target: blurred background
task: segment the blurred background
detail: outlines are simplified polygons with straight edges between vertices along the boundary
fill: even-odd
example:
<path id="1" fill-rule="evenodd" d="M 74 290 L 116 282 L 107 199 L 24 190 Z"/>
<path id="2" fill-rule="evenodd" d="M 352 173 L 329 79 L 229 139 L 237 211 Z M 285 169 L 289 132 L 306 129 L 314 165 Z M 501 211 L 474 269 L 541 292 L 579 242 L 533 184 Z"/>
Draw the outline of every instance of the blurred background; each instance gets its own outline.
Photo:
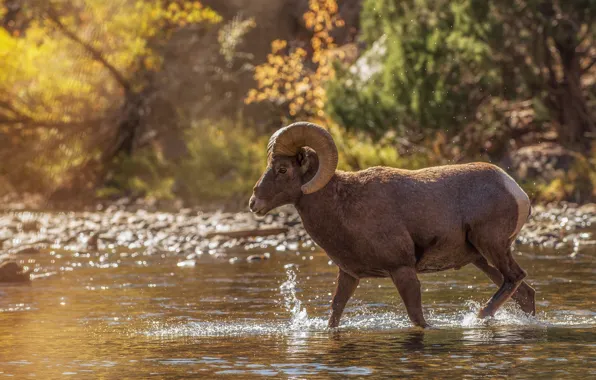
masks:
<path id="1" fill-rule="evenodd" d="M 464 378 L 596 378 L 596 202 L 596 160 L 596 0 L 0 0 L 0 375 L 90 378 L 222 378 L 279 377 Z M 435 165 L 487 160 L 502 167 L 522 185 L 533 200 L 533 213 L 516 240 L 513 252 L 537 293 L 535 318 L 508 304 L 488 321 L 475 318 L 481 305 L 496 291 L 491 281 L 474 267 L 422 276 L 423 302 L 427 318 L 435 329 L 413 330 L 392 281 L 363 279 L 336 332 L 325 328 L 337 267 L 309 237 L 291 206 L 258 219 L 245 210 L 253 187 L 266 165 L 266 144 L 272 132 L 296 120 L 308 120 L 328 128 L 338 146 L 340 170 L 360 170 L 377 164 L 412 169 Z"/>
<path id="2" fill-rule="evenodd" d="M 377 165 L 411 168 L 479 160 L 496 163 L 513 175 L 536 202 L 567 201 L 585 203 L 596 199 L 596 0 L 455 0 L 200 0 L 0 0 L 0 194 L 3 203 L 20 202 L 47 207 L 77 207 L 99 201 L 141 201 L 164 205 L 244 209 L 252 187 L 265 166 L 267 140 L 273 131 L 295 120 L 309 120 L 327 127 L 334 136 L 340 152 L 340 169 L 355 170 Z"/>

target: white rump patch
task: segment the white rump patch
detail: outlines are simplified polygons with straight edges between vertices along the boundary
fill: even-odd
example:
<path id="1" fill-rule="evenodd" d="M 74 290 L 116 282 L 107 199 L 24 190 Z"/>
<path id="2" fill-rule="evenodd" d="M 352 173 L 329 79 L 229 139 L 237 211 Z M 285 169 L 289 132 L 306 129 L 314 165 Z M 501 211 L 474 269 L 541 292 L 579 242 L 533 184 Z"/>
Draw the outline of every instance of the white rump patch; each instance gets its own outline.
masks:
<path id="1" fill-rule="evenodd" d="M 516 228 L 510 236 L 511 239 L 518 234 L 530 214 L 530 201 L 527 195 L 516 182 L 513 178 L 509 176 L 506 172 L 502 171 L 503 178 L 503 182 L 507 190 L 515 199 L 517 203 L 518 209 L 517 221 Z"/>

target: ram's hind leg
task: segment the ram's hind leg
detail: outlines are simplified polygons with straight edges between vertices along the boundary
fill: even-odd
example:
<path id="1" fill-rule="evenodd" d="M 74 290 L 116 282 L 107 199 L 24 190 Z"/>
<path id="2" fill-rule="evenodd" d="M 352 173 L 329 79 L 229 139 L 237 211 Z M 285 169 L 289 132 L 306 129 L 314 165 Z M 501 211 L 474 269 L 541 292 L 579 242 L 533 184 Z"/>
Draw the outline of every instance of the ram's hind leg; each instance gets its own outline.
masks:
<path id="1" fill-rule="evenodd" d="M 511 252 L 509 239 L 507 237 L 500 239 L 496 235 L 500 229 L 487 227 L 476 232 L 472 231 L 469 235 L 469 240 L 475 247 L 498 271 L 502 276 L 503 280 L 499 289 L 491 298 L 483 309 L 479 313 L 480 318 L 491 316 L 513 295 L 521 284 L 526 276 L 526 272 L 522 269 L 514 259 Z"/>
<path id="2" fill-rule="evenodd" d="M 512 297 L 524 312 L 535 316 L 535 291 L 526 281 L 522 281 L 516 292 L 512 296 Z M 488 276 L 497 286 L 501 286 L 503 283 L 503 277 L 499 271 L 494 267 L 490 265 L 484 257 L 480 256 L 473 264 Z"/>

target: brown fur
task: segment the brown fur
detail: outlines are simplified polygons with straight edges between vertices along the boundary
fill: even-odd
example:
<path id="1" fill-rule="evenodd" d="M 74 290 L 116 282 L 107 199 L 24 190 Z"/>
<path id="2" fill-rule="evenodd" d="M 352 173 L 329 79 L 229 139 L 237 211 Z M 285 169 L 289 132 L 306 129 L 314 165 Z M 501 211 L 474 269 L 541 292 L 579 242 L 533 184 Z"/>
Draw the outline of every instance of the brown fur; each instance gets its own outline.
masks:
<path id="1" fill-rule="evenodd" d="M 271 158 L 267 169 L 255 187 L 250 203 L 251 210 L 263 214 L 283 204 L 294 204 L 300 214 L 305 228 L 315 242 L 323 248 L 340 270 L 329 326 L 337 326 L 345 305 L 357 286 L 359 279 L 367 277 L 390 277 L 396 285 L 413 323 L 422 326 L 426 325 L 422 312 L 420 288 L 416 273 L 433 272 L 456 268 L 473 263 L 501 287 L 481 312 L 481 316 L 492 315 L 512 294 L 525 312 L 534 313 L 534 290 L 521 280 L 527 275 L 516 263 L 509 249 L 518 221 L 518 203 L 503 181 L 504 172 L 495 166 L 487 163 L 442 166 L 413 171 L 383 167 L 376 167 L 357 172 L 337 171 L 333 178 L 319 191 L 306 195 L 300 191 L 300 185 L 311 179 L 318 167 L 316 152 L 304 147 L 295 157 L 276 156 Z M 521 283 L 523 288 L 516 293 Z"/>

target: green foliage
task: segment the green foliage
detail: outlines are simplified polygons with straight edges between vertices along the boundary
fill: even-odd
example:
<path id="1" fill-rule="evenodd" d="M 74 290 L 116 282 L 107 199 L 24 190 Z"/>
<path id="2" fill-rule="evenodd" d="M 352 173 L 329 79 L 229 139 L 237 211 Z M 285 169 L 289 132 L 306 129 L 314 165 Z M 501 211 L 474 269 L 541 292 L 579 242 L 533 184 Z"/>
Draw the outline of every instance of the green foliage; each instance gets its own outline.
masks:
<path id="1" fill-rule="evenodd" d="M 418 153 L 412 154 L 405 157 L 401 156 L 395 148 L 396 145 L 391 136 L 385 136 L 385 138 L 373 140 L 370 136 L 361 132 L 349 132 L 333 124 L 330 131 L 338 148 L 339 154 L 339 169 L 353 171 L 360 170 L 375 166 L 385 166 L 409 169 L 419 169 L 429 165 L 429 160 L 426 154 Z"/>
<path id="2" fill-rule="evenodd" d="M 113 174 L 108 180 L 109 185 L 99 190 L 99 195 L 103 197 L 126 196 L 165 199 L 180 197 L 189 205 L 227 204 L 236 202 L 243 203 L 266 166 L 266 148 L 268 136 L 259 137 L 254 131 L 238 122 L 227 120 L 212 122 L 206 121 L 195 122 L 186 133 L 186 148 L 189 153 L 180 163 L 167 162 L 156 149 L 146 149 L 130 157 L 119 157 Z M 402 157 L 398 154 L 390 137 L 375 142 L 368 136 L 361 133 L 351 133 L 333 124 L 330 129 L 340 153 L 339 170 L 359 170 L 374 166 L 385 166 L 416 169 L 430 165 L 427 155 L 417 154 Z"/>
<path id="3" fill-rule="evenodd" d="M 396 2 L 391 0 L 366 0 L 363 5 L 362 22 L 364 39 L 371 45 L 375 43 L 375 49 L 371 52 L 368 63 L 356 64 L 352 69 L 339 72 L 337 82 L 329 86 L 329 113 L 344 126 L 372 131 L 381 136 L 386 130 L 415 131 L 426 129 L 458 130 L 472 116 L 475 108 L 493 88 L 496 81 L 495 72 L 487 69 L 487 62 L 491 59 L 488 45 L 477 36 L 483 33 L 485 25 L 476 23 L 470 16 L 473 0 L 461 0 L 452 2 L 428 0 L 412 0 Z M 377 71 L 373 66 L 381 66 Z"/>
<path id="4" fill-rule="evenodd" d="M 266 152 L 267 136 L 259 137 L 250 129 L 240 123 L 227 120 L 212 122 L 205 120 L 194 123 L 187 133 L 187 146 L 189 154 L 175 170 L 180 182 L 179 195 L 190 204 L 205 204 L 240 199 L 244 200 L 251 192 L 253 187 L 266 165 Z"/>
<path id="5" fill-rule="evenodd" d="M 489 1 L 479 0 L 441 1 L 437 0 L 364 0 L 361 17 L 362 35 L 370 49 L 351 67 L 337 70 L 337 80 L 329 85 L 327 110 L 329 114 L 342 125 L 370 132 L 379 138 L 389 129 L 404 134 L 434 133 L 437 128 L 452 136 L 459 133 L 469 124 L 481 124 L 487 112 L 496 112 L 481 107 L 489 101 L 493 106 L 504 102 L 501 118 L 492 116 L 501 129 L 506 128 L 506 107 L 515 107 L 516 102 L 533 100 L 540 122 L 553 122 L 561 143 L 574 149 L 587 149 L 586 135 L 592 132 L 596 115 L 592 112 L 596 93 L 594 83 L 596 52 L 593 48 L 596 32 L 593 26 L 596 19 L 596 0 L 574 1 L 512 0 Z"/>
<path id="6" fill-rule="evenodd" d="M 354 65 L 355 44 L 337 47 L 332 29 L 343 26 L 336 0 L 311 0 L 303 21 L 312 34 L 310 41 L 272 40 L 272 52 L 264 62 L 241 63 L 253 55 L 236 51 L 255 24 L 252 18 L 235 18 L 218 30 L 216 48 L 202 46 L 205 27 L 219 22 L 222 18 L 196 0 L 0 0 L 0 189 L 49 193 L 58 188 L 95 190 L 103 178 L 100 196 L 146 196 L 163 199 L 181 197 L 191 205 L 245 199 L 264 167 L 267 132 L 263 137 L 253 128 L 225 119 L 248 85 L 237 74 L 252 69 L 257 87 L 249 92 L 245 102 L 266 102 L 288 118 L 305 118 L 329 125 L 340 152 L 340 169 L 357 170 L 378 165 L 415 169 L 439 163 L 484 159 L 497 161 L 510 149 L 538 141 L 545 132 L 558 132 L 558 138 L 573 149 L 594 132 L 596 100 L 595 0 L 560 1 L 554 0 L 364 0 L 361 16 L 361 38 L 369 47 Z M 538 200 L 553 200 L 583 197 L 594 190 L 596 158 L 590 166 L 574 168 L 553 181 L 525 184 Z M 181 136 L 185 137 L 186 153 L 178 151 Z M 199 120 L 223 114 L 223 121 Z M 208 76 L 226 78 L 219 82 L 202 79 Z M 195 95 L 199 86 L 209 95 Z M 99 175 L 80 175 L 86 169 Z"/>
<path id="7" fill-rule="evenodd" d="M 99 190 L 98 195 L 102 197 L 117 197 L 124 196 L 163 199 L 181 198 L 189 205 L 223 204 L 237 200 L 245 200 L 266 165 L 266 137 L 257 137 L 253 130 L 230 120 L 214 122 L 205 120 L 194 123 L 186 132 L 186 149 L 189 153 L 179 162 L 171 162 L 164 158 L 157 147 L 148 148 L 138 152 L 132 157 L 120 156 L 112 169 L 114 174 L 107 179 L 108 186 Z"/>
<path id="8" fill-rule="evenodd" d="M 365 84 L 361 83 L 358 77 L 336 64 L 336 74 L 339 79 L 327 83 L 327 93 L 329 101 L 325 110 L 329 116 L 349 130 L 359 130 L 365 132 L 379 139 L 389 129 L 397 127 L 397 115 L 403 114 L 394 98 L 383 91 L 379 91 L 373 83 Z"/>
<path id="9" fill-rule="evenodd" d="M 107 178 L 107 186 L 98 190 L 98 197 L 112 197 L 129 196 L 134 198 L 139 197 L 149 197 L 157 199 L 170 199 L 174 198 L 173 190 L 174 180 L 171 170 L 170 164 L 164 160 L 163 156 L 155 149 L 148 148 L 138 152 L 133 156 L 120 155 L 114 163 L 114 174 Z"/>

